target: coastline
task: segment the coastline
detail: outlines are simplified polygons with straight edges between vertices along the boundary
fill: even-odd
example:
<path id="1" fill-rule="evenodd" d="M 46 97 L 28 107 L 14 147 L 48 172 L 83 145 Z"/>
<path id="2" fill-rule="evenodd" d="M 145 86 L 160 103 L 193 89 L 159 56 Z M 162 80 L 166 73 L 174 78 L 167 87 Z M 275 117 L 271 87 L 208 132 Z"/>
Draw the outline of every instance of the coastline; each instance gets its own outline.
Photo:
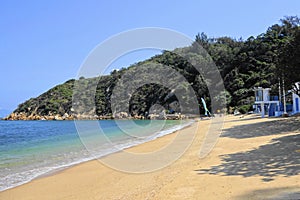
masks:
<path id="1" fill-rule="evenodd" d="M 98 156 L 90 154 L 90 156 L 85 158 L 81 158 L 80 160 L 75 160 L 75 161 L 58 166 L 49 166 L 46 170 L 42 171 L 38 171 L 38 172 L 35 176 L 33 173 L 29 179 L 25 179 L 22 181 L 6 188 L 1 190 L 0 191 L 0 192 L 15 188 L 31 182 L 31 181 L 44 177 L 50 176 L 54 174 L 56 174 L 67 169 L 83 163 L 102 158 L 106 157 L 119 152 L 122 151 L 126 151 L 126 150 L 136 146 L 139 145 L 152 141 L 170 134 L 172 134 L 175 132 L 180 131 L 190 126 L 194 123 L 195 123 L 195 120 L 186 120 L 181 122 L 181 124 L 176 125 L 160 131 L 152 136 L 153 137 L 149 137 L 145 140 L 142 140 L 137 142 L 129 143 L 125 143 L 123 147 L 117 147 L 120 149 L 109 152 L 102 154 Z M 45 120 L 50 122 L 53 120 Z M 72 121 L 70 120 L 63 120 L 66 121 Z M 34 121 L 36 120 L 31 120 Z M 91 120 L 86 120 L 89 121 Z"/>
<path id="2" fill-rule="evenodd" d="M 124 112 L 117 113 L 114 115 L 97 115 L 75 114 L 70 114 L 66 113 L 62 115 L 60 114 L 43 115 L 39 115 L 35 113 L 16 112 L 12 112 L 12 113 L 6 116 L 7 117 L 0 118 L 0 120 L 11 121 L 19 121 L 17 120 L 24 121 L 32 121 L 38 120 L 36 121 L 43 120 L 52 121 L 56 120 L 60 121 L 67 120 L 65 121 L 82 120 L 114 120 L 112 119 L 121 120 L 148 120 L 146 119 L 155 120 L 176 120 L 193 119 L 198 117 L 198 115 L 194 115 L 188 114 L 187 115 L 181 114 L 167 114 L 163 115 L 155 114 L 149 114 L 147 117 L 143 115 L 138 115 L 130 116 L 128 113 Z"/>
<path id="3" fill-rule="evenodd" d="M 262 177 L 257 175 L 246 177 L 238 175 L 229 176 L 224 174 L 225 171 L 220 174 L 212 170 L 210 172 L 206 171 L 223 163 L 222 155 L 229 155 L 240 152 L 251 151 L 265 145 L 271 144 L 272 139 L 295 135 L 298 133 L 298 128 L 292 131 L 288 129 L 279 135 L 277 134 L 267 134 L 257 137 L 246 138 L 240 139 L 228 137 L 220 137 L 215 147 L 209 155 L 202 159 L 198 158 L 199 148 L 210 125 L 210 120 L 203 120 L 182 129 L 181 134 L 189 137 L 191 131 L 197 130 L 197 134 L 192 144 L 182 157 L 166 167 L 153 172 L 141 174 L 124 173 L 113 169 L 106 166 L 97 160 L 84 162 L 45 177 L 41 177 L 23 185 L 0 192 L 0 199 L 110 199 L 223 199 L 261 199 L 261 195 L 267 197 L 276 195 L 283 192 L 299 191 L 300 183 L 296 176 L 289 176 L 279 175 L 275 177 L 273 181 L 266 182 L 262 180 Z M 246 117 L 242 119 L 232 116 L 228 116 L 224 125 L 225 135 L 230 133 L 225 130 L 250 132 L 244 128 L 239 131 L 238 127 L 251 126 L 260 128 L 264 127 L 264 123 L 272 123 L 277 124 L 283 119 L 268 119 L 252 118 Z M 172 141 L 177 136 L 177 132 L 163 136 L 154 140 L 126 149 L 127 152 L 140 153 L 150 152 L 155 149 L 163 147 Z M 104 157 L 103 159 L 115 159 L 123 154 L 121 151 Z M 266 130 L 257 129 L 265 133 L 269 131 L 270 127 L 266 127 Z M 200 129 L 196 130 L 198 124 Z"/>
<path id="4" fill-rule="evenodd" d="M 145 142 L 137 144 L 133 144 L 132 146 L 126 147 L 125 148 L 118 151 L 117 152 L 109 153 L 106 155 L 101 156 L 96 158 L 92 158 L 84 161 L 80 161 L 77 163 L 71 164 L 67 166 L 60 167 L 56 169 L 50 171 L 38 176 L 30 181 L 20 185 L 16 186 L 17 187 L 21 186 L 37 179 L 41 179 L 42 178 L 47 177 L 63 172 L 63 171 L 76 166 L 79 165 L 89 162 L 93 161 L 97 161 L 99 159 L 104 159 L 107 157 L 120 152 L 124 151 L 135 152 L 131 150 L 135 149 L 138 146 L 151 142 L 163 137 L 173 134 L 175 135 L 179 131 L 181 131 L 191 126 L 196 123 L 198 122 L 194 121 L 190 121 L 190 122 L 183 125 L 183 127 L 177 128 L 175 130 L 171 129 L 166 129 L 167 133 L 163 134 L 158 134 L 155 138 L 151 138 L 151 139 Z M 14 187 L 12 188 L 8 188 L 11 189 L 16 188 Z"/>

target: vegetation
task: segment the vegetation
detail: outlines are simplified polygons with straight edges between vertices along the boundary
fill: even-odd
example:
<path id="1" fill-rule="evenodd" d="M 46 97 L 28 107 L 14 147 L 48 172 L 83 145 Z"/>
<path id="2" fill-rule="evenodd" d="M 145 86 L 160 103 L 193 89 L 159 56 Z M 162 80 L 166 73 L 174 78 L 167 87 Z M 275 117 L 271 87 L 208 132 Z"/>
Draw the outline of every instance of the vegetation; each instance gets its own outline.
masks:
<path id="1" fill-rule="evenodd" d="M 205 33 L 197 34 L 194 43 L 189 47 L 164 52 L 149 59 L 135 64 L 126 69 L 116 70 L 109 75 L 96 78 L 87 78 L 81 77 L 78 81 L 70 80 L 53 88 L 36 98 L 32 98 L 20 105 L 14 112 L 18 113 L 22 112 L 41 115 L 61 114 L 76 112 L 88 114 L 105 115 L 111 115 L 115 112 L 129 111 L 131 115 L 144 115 L 150 111 L 153 106 L 159 104 L 167 110 L 172 109 L 182 113 L 180 105 L 176 104 L 179 100 L 172 90 L 158 83 L 145 83 L 145 80 L 151 80 L 151 70 L 167 66 L 180 73 L 185 79 L 184 85 L 178 78 L 172 78 L 165 74 L 169 85 L 173 85 L 178 91 L 183 91 L 183 95 L 191 86 L 195 93 L 197 105 L 201 105 L 202 96 L 210 106 L 211 95 L 218 104 L 223 104 L 228 108 L 238 108 L 242 113 L 250 111 L 254 100 L 253 87 L 271 87 L 273 93 L 277 93 L 279 84 L 285 84 L 286 90 L 292 89 L 300 95 L 300 87 L 295 83 L 300 82 L 300 23 L 298 17 L 286 17 L 277 24 L 273 25 L 264 32 L 256 37 L 252 36 L 245 40 L 241 39 L 234 39 L 229 37 L 209 38 Z M 213 81 L 202 76 L 208 71 L 200 71 L 195 69 L 194 62 L 203 66 L 208 66 L 212 59 L 220 72 L 226 90 L 214 95 L 210 94 L 208 89 Z M 118 90 L 118 86 L 130 82 L 138 87 L 130 93 Z M 180 97 L 188 104 L 195 103 L 194 99 L 184 95 Z M 119 97 L 117 107 L 112 107 L 115 95 Z M 211 57 L 207 57 L 199 47 L 199 43 Z M 139 78 L 127 76 L 129 74 L 139 74 Z M 121 110 L 126 107 L 127 99 L 130 103 L 127 110 Z M 200 112 L 204 113 L 204 109 L 200 106 Z M 75 100 L 72 106 L 72 96 Z M 194 112 L 192 109 L 185 112 Z M 75 85 L 77 89 L 73 91 Z M 142 68 L 143 73 L 139 72 Z"/>
<path id="2" fill-rule="evenodd" d="M 18 108 L 13 112 L 18 113 L 24 112 L 26 113 L 44 115 L 58 114 L 62 114 L 70 112 L 71 108 L 73 86 L 75 81 L 76 80 L 72 79 L 63 84 L 56 86 L 43 94 L 36 98 L 32 98 L 25 102 L 19 105 Z"/>

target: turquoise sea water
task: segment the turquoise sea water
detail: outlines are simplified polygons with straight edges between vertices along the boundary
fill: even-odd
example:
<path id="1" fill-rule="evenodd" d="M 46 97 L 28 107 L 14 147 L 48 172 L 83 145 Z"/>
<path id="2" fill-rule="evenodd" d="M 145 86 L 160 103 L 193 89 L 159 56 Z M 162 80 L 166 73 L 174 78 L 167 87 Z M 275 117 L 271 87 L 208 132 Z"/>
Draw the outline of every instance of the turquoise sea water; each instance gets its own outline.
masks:
<path id="1" fill-rule="evenodd" d="M 0 121 L 0 191 L 25 183 L 39 176 L 57 169 L 70 166 L 79 163 L 116 152 L 126 148 L 152 140 L 180 129 L 192 123 L 191 121 L 153 121 L 141 120 L 137 121 L 125 120 L 120 121 L 109 120 L 105 121 L 76 121 L 76 125 L 74 121 Z"/>

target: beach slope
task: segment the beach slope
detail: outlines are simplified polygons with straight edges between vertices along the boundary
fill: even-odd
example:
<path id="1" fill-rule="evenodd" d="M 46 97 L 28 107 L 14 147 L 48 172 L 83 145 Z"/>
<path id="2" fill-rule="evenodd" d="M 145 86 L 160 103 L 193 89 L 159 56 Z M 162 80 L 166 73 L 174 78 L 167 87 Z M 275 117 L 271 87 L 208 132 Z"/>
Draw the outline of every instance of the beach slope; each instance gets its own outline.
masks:
<path id="1" fill-rule="evenodd" d="M 170 165 L 153 172 L 136 174 L 132 173 L 121 172 L 103 164 L 99 161 L 95 160 L 80 164 L 48 176 L 37 179 L 18 187 L 1 192 L 0 199 L 10 200 L 15 199 L 71 199 L 131 199 L 254 199 L 287 199 L 296 197 L 300 198 L 300 117 L 269 119 L 262 119 L 253 115 L 242 117 L 234 116 L 227 116 L 223 127 L 223 131 L 214 148 L 209 155 L 203 158 L 199 158 L 199 151 L 211 122 L 207 120 L 200 121 L 180 131 L 128 149 L 125 152 L 138 153 L 145 153 L 154 151 L 171 143 L 180 134 L 180 140 L 184 141 L 193 136 L 193 132 L 197 132 L 190 147 L 181 157 Z M 104 161 L 118 160 L 122 155 L 122 151 L 103 158 Z M 144 167 L 151 166 L 152 160 L 148 160 L 136 167 Z M 118 164 L 126 166 L 130 160 Z M 175 146 L 169 153 L 177 147 Z"/>

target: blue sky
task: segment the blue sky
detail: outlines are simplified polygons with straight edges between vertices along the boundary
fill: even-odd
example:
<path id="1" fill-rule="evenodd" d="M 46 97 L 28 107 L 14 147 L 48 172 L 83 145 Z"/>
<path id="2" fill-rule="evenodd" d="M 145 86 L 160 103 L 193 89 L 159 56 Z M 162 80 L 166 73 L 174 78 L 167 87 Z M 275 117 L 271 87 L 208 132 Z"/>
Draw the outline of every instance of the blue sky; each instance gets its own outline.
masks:
<path id="1" fill-rule="evenodd" d="M 0 78 L 0 109 L 14 110 L 18 105 L 31 97 L 35 97 L 56 85 L 76 76 L 80 66 L 91 50 L 97 45 L 113 35 L 130 29 L 146 27 L 159 27 L 172 29 L 180 32 L 192 38 L 199 32 L 206 32 L 210 37 L 227 36 L 238 38 L 242 37 L 245 39 L 252 35 L 256 36 L 264 31 L 273 24 L 278 23 L 280 18 L 289 15 L 300 15 L 300 1 L 296 0 L 279 1 L 275 0 L 229 1 L 203 1 L 199 0 L 189 1 L 160 0 L 144 1 L 133 0 L 129 1 L 116 0 L 104 1 L 89 0 L 85 1 L 68 0 L 60 1 L 48 1 L 30 0 L 26 1 L 2 0 L 0 8 L 0 67 L 1 71 Z M 119 60 L 118 65 L 126 66 L 148 57 L 156 52 L 147 51 Z"/>

